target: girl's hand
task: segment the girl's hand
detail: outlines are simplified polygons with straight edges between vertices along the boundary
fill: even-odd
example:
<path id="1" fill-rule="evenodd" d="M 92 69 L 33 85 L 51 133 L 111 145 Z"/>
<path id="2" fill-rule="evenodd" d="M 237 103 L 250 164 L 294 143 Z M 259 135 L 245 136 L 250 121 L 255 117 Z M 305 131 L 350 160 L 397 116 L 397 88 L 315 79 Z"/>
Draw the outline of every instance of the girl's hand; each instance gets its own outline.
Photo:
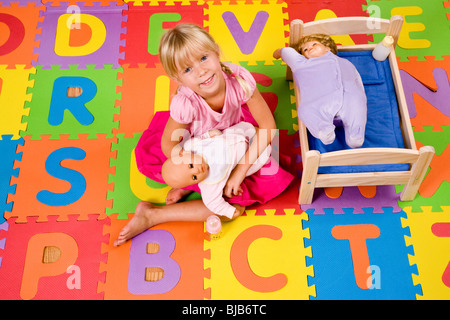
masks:
<path id="1" fill-rule="evenodd" d="M 233 170 L 224 188 L 223 194 L 227 197 L 230 198 L 234 196 L 238 196 L 242 195 L 243 191 L 241 187 L 241 184 L 245 178 L 245 174 L 241 175 L 238 171 L 234 170 Z"/>
<path id="2" fill-rule="evenodd" d="M 169 117 L 161 139 L 161 149 L 166 157 L 168 158 L 177 153 L 174 153 L 174 147 L 178 148 L 177 146 L 181 141 L 184 135 L 187 131 L 186 129 L 187 125 L 178 123 L 170 117 Z M 180 154 L 179 150 L 175 150 L 179 153 Z"/>
<path id="3" fill-rule="evenodd" d="M 181 147 L 182 146 L 178 144 L 174 146 L 173 147 L 170 153 L 170 158 L 175 158 L 182 157 L 185 150 Z"/>
<path id="4" fill-rule="evenodd" d="M 217 136 L 222 135 L 222 131 L 221 131 L 217 129 L 212 129 L 208 131 L 209 137 L 212 138 Z"/>

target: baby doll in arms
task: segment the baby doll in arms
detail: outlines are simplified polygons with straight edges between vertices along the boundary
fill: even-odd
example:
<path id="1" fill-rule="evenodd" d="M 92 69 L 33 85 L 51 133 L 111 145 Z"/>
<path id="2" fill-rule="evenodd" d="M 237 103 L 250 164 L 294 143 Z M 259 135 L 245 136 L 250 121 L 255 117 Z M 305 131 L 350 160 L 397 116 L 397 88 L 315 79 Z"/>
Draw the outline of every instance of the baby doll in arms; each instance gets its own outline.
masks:
<path id="1" fill-rule="evenodd" d="M 300 90 L 301 96 L 298 115 L 313 136 L 319 139 L 325 144 L 331 144 L 335 139 L 335 122 L 341 122 L 344 128 L 346 144 L 351 148 L 359 147 L 363 144 L 367 117 L 367 100 L 361 78 L 354 65 L 347 60 L 337 56 L 337 46 L 330 36 L 323 34 L 314 34 L 301 38 L 295 48 L 289 47 L 277 49 L 272 56 L 277 59 L 281 58 L 292 70 L 293 76 L 296 84 Z"/>
<path id="2" fill-rule="evenodd" d="M 212 129 L 199 137 L 194 137 L 184 142 L 183 147 L 183 152 L 178 156 L 173 156 L 164 163 L 162 169 L 162 174 L 163 178 L 168 185 L 174 188 L 181 188 L 198 183 L 204 204 L 209 210 L 218 215 L 224 216 L 230 219 L 232 218 L 236 208 L 223 199 L 223 189 L 231 172 L 248 150 L 251 139 L 255 136 L 256 132 L 254 126 L 246 122 L 241 122 L 222 131 L 216 129 Z M 264 166 L 269 160 L 271 152 L 270 144 L 252 165 L 246 175 L 248 176 L 256 172 Z"/>

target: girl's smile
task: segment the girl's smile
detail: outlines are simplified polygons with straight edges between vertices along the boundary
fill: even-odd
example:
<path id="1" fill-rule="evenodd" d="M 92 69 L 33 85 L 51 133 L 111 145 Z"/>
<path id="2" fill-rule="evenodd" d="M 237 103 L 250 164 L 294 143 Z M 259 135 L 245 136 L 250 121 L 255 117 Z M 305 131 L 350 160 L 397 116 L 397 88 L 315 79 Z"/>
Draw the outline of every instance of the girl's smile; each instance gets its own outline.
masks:
<path id="1" fill-rule="evenodd" d="M 212 84 L 215 79 L 215 75 L 213 75 L 210 77 L 205 81 L 200 84 L 203 86 L 208 86 Z"/>
<path id="2" fill-rule="evenodd" d="M 213 51 L 207 51 L 196 57 L 191 57 L 186 65 L 187 66 L 182 66 L 177 63 L 178 75 L 176 80 L 179 84 L 189 88 L 205 99 L 208 102 L 224 94 L 225 90 L 225 81 L 218 53 Z"/>

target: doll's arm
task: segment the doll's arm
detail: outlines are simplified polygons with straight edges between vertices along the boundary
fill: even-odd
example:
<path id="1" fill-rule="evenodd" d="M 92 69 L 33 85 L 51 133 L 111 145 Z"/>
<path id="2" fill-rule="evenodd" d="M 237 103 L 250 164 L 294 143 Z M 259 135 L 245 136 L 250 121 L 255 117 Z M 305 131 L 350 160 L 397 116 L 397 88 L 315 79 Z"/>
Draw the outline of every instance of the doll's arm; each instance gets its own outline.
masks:
<path id="1" fill-rule="evenodd" d="M 285 63 L 293 69 L 295 69 L 294 67 L 298 64 L 302 64 L 306 62 L 308 59 L 295 50 L 294 48 L 290 47 L 285 47 L 280 49 L 280 56 Z"/>
<path id="2" fill-rule="evenodd" d="M 222 192 L 224 184 L 223 183 L 211 184 L 206 184 L 200 183 L 199 185 L 201 192 L 203 202 L 208 209 L 214 213 L 218 215 L 225 216 L 230 219 L 232 219 L 235 212 L 236 208 L 227 202 L 225 200 L 222 195 Z"/>
<path id="3" fill-rule="evenodd" d="M 280 59 L 281 57 L 281 49 L 283 48 L 280 48 L 276 49 L 273 53 L 273 57 L 276 59 Z"/>

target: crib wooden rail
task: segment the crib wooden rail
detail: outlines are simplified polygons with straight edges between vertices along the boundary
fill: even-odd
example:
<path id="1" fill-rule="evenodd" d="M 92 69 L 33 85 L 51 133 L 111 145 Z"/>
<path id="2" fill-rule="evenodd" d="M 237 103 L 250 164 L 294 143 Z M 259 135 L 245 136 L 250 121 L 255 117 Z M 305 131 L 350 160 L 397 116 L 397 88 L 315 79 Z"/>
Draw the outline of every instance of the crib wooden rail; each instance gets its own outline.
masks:
<path id="1" fill-rule="evenodd" d="M 370 148 L 338 151 L 322 154 L 315 150 L 308 151 L 303 156 L 303 172 L 299 197 L 299 204 L 311 204 L 315 188 L 324 187 L 353 186 L 381 185 L 404 184 L 405 186 L 400 196 L 402 201 L 408 201 L 413 200 L 423 179 L 424 179 L 428 166 L 435 152 L 433 146 L 425 146 L 417 150 L 413 150 L 390 148 Z M 374 172 L 329 174 L 318 174 L 318 167 L 323 166 L 350 165 L 383 164 L 392 164 L 395 163 L 408 163 L 412 164 L 411 169 L 407 171 Z"/>
<path id="2" fill-rule="evenodd" d="M 420 151 L 414 150 L 391 148 L 365 148 L 363 149 L 353 149 L 336 151 L 322 154 L 319 162 L 319 166 L 338 166 L 357 165 L 380 164 L 415 163 L 419 157 Z"/>
<path id="3" fill-rule="evenodd" d="M 403 21 L 403 17 L 399 15 L 395 15 L 388 19 L 365 17 L 345 17 L 333 18 L 309 22 L 305 24 L 301 23 L 301 20 L 293 20 L 291 24 L 291 28 L 290 32 L 297 33 L 293 35 L 292 39 L 298 39 L 303 36 L 318 33 L 323 33 L 331 35 L 363 34 L 385 33 L 388 35 L 393 36 L 396 44 L 399 36 Z"/>
<path id="4" fill-rule="evenodd" d="M 379 18 L 357 17 L 343 17 L 320 20 L 306 23 L 298 19 L 291 20 L 290 27 L 289 46 L 294 46 L 301 37 L 316 33 L 322 33 L 332 35 L 363 34 L 368 34 L 383 33 L 394 38 L 394 43 L 393 48 L 395 48 L 398 40 L 403 22 L 403 17 L 399 15 L 394 15 L 389 20 Z M 376 46 L 372 44 L 362 44 L 364 45 L 340 46 L 337 49 L 346 51 L 353 50 L 365 50 L 372 49 Z M 286 80 L 292 80 L 292 72 L 288 66 L 286 72 Z"/>

